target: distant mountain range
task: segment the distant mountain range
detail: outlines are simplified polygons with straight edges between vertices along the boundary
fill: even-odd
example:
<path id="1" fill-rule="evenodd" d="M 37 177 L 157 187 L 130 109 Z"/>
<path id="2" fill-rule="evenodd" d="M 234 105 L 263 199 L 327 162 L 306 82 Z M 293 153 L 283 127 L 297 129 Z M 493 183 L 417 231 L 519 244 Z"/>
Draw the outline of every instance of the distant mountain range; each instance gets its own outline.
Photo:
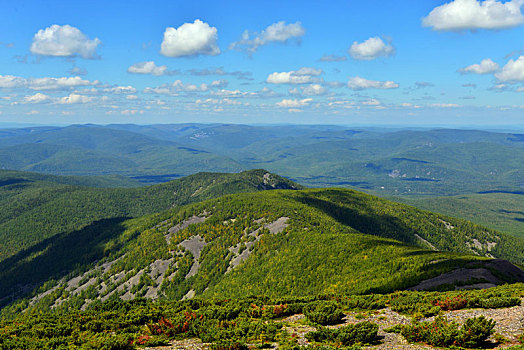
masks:
<path id="1" fill-rule="evenodd" d="M 64 175 L 120 175 L 128 178 L 120 183 L 125 186 L 135 183 L 159 183 L 201 171 L 230 172 L 258 168 L 264 168 L 292 179 L 304 185 L 316 187 L 337 186 L 355 187 L 373 191 L 383 195 L 452 195 L 490 191 L 515 192 L 524 191 L 524 170 L 521 163 L 524 158 L 524 134 L 449 129 L 423 130 L 356 129 L 337 126 L 269 126 L 177 124 L 144 126 L 132 125 L 76 125 L 65 127 L 41 127 L 0 130 L 0 169 L 32 171 Z"/>

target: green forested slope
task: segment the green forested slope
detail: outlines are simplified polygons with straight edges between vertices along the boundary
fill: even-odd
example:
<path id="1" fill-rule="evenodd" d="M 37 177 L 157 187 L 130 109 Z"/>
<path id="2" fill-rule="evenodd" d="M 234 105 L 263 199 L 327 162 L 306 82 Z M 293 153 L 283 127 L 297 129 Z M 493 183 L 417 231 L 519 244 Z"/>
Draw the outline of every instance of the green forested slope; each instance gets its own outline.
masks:
<path id="1" fill-rule="evenodd" d="M 462 218 L 499 231 L 519 237 L 524 237 L 524 192 L 522 193 L 491 193 L 441 197 L 425 198 L 409 198 L 395 197 L 394 200 L 403 202 L 427 210 L 439 212 L 448 215 Z"/>
<path id="2" fill-rule="evenodd" d="M 145 217 L 124 221 L 100 222 L 70 236 L 49 243 L 42 255 L 31 257 L 13 257 L 0 266 L 0 291 L 17 282 L 22 286 L 40 277 L 39 283 L 54 277 L 40 292 L 53 288 L 35 304 L 39 309 L 54 305 L 63 308 L 76 308 L 111 297 L 131 298 L 141 296 L 175 299 L 193 295 L 238 297 L 259 294 L 274 296 L 296 296 L 327 293 L 357 293 L 386 292 L 414 286 L 421 281 L 461 267 L 479 268 L 488 262 L 486 255 L 524 264 L 524 242 L 465 221 L 427 212 L 351 190 L 333 189 L 315 189 L 298 191 L 268 191 L 224 196 Z M 514 278 L 502 271 L 494 271 L 504 281 Z M 17 309 L 32 305 L 23 301 L 10 307 Z M 81 240 L 76 245 L 75 234 Z M 60 266 L 53 266 L 58 259 Z"/>
<path id="3" fill-rule="evenodd" d="M 23 172 L 0 171 L 0 261 L 58 234 L 68 234 L 103 219 L 136 217 L 164 210 L 173 206 L 194 202 L 227 194 L 277 188 L 299 188 L 299 186 L 285 179 L 261 170 L 254 170 L 237 174 L 203 173 L 193 175 L 160 185 L 135 188 L 93 188 L 76 185 L 81 184 L 95 184 L 98 178 L 57 177 Z"/>

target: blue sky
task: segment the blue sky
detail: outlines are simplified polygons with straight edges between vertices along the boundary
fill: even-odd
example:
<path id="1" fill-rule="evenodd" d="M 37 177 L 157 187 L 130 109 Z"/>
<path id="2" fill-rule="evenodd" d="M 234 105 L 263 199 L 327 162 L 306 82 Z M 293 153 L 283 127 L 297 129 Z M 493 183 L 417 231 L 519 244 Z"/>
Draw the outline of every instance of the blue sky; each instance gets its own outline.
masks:
<path id="1" fill-rule="evenodd" d="M 524 0 L 500 1 L 491 0 L 417 1 L 303 1 L 194 1 L 3 1 L 0 10 L 0 122 L 49 124 L 88 123 L 161 123 L 194 122 L 443 125 L 524 125 L 524 17 L 521 10 Z"/>

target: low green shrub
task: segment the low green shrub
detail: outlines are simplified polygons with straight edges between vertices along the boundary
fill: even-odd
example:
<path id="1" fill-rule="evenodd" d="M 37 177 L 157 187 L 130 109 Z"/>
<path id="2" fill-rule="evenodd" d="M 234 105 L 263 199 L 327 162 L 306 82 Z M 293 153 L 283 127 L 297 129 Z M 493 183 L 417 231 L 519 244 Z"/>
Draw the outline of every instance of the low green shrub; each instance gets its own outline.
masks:
<path id="1" fill-rule="evenodd" d="M 305 315 L 310 321 L 318 324 L 325 325 L 335 324 L 340 322 L 344 316 L 344 314 L 340 308 L 335 302 L 331 301 L 320 301 L 313 303 L 309 304 L 304 307 L 303 311 Z"/>
<path id="2" fill-rule="evenodd" d="M 402 327 L 401 333 L 409 342 L 422 342 L 436 346 L 444 347 L 452 345 L 466 347 L 476 347 L 483 343 L 492 333 L 496 322 L 483 316 L 467 319 L 464 325 L 459 329 L 458 325 L 454 322 L 448 323 L 444 317 L 438 315 L 433 322 L 424 322 L 407 325 Z"/>
<path id="3" fill-rule="evenodd" d="M 376 340 L 379 327 L 377 324 L 366 321 L 341 327 L 336 329 L 332 329 L 324 327 L 320 327 L 318 330 L 310 332 L 305 335 L 306 339 L 312 342 L 324 343 L 328 342 L 340 344 L 344 346 L 349 346 L 357 344 L 373 344 Z"/>

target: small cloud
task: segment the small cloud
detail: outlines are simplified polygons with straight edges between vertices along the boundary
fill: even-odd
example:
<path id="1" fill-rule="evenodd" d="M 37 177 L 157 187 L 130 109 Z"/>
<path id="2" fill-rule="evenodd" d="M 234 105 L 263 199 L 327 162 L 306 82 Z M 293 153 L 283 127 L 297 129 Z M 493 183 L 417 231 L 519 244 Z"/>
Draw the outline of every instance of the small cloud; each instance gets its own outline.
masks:
<path id="1" fill-rule="evenodd" d="M 449 103 L 448 104 L 444 103 L 433 103 L 428 105 L 429 107 L 442 108 L 454 108 L 461 107 L 457 104 Z"/>
<path id="2" fill-rule="evenodd" d="M 127 72 L 133 74 L 147 74 L 151 75 L 160 76 L 165 75 L 170 73 L 165 65 L 157 66 L 154 61 L 147 61 L 145 62 L 140 62 L 128 67 Z"/>
<path id="3" fill-rule="evenodd" d="M 462 84 L 462 87 L 469 88 L 476 88 L 477 86 L 477 84 L 472 83 L 468 83 L 466 84 Z"/>
<path id="4" fill-rule="evenodd" d="M 300 89 L 296 88 L 289 90 L 290 94 L 296 95 L 311 96 L 319 96 L 324 95 L 327 93 L 327 89 L 321 85 L 319 84 L 312 84 L 305 86 L 301 86 Z"/>
<path id="5" fill-rule="evenodd" d="M 74 66 L 67 72 L 71 75 L 78 76 L 82 76 L 87 75 L 87 71 L 86 69 L 75 66 Z"/>
<path id="6" fill-rule="evenodd" d="M 230 83 L 227 80 L 223 79 L 219 80 L 216 80 L 214 81 L 209 85 L 213 88 L 218 88 L 222 89 L 226 87 Z"/>
<path id="7" fill-rule="evenodd" d="M 117 94 L 132 94 L 137 92 L 136 88 L 135 88 L 131 86 L 114 86 L 116 87 L 106 88 L 102 90 L 105 92 L 107 92 Z"/>
<path id="8" fill-rule="evenodd" d="M 128 100 L 137 100 L 138 98 L 138 96 L 136 95 L 127 95 L 126 98 Z"/>
<path id="9" fill-rule="evenodd" d="M 51 101 L 51 98 L 47 95 L 40 93 L 36 93 L 36 94 L 24 97 L 24 103 L 29 103 L 33 104 L 46 103 Z"/>
<path id="10" fill-rule="evenodd" d="M 295 108 L 299 107 L 308 106 L 313 100 L 310 98 L 300 100 L 296 99 L 284 99 L 281 101 L 276 103 L 277 106 L 287 108 Z"/>
<path id="11" fill-rule="evenodd" d="M 102 42 L 97 38 L 91 40 L 83 33 L 78 29 L 69 25 L 60 26 L 55 24 L 47 28 L 40 30 L 34 35 L 30 50 L 33 54 L 44 56 L 67 57 L 80 57 L 88 59 L 98 58 L 96 49 Z"/>
<path id="12" fill-rule="evenodd" d="M 321 69 L 317 69 L 308 67 L 304 67 L 296 71 L 282 72 L 276 72 L 272 73 L 267 77 L 266 82 L 273 84 L 298 84 L 317 83 L 323 80 L 317 76 L 322 75 L 323 71 Z"/>
<path id="13" fill-rule="evenodd" d="M 461 99 L 467 100 L 471 100 L 476 99 L 476 97 L 471 95 L 467 95 L 467 96 L 458 97 Z"/>
<path id="14" fill-rule="evenodd" d="M 257 51 L 259 47 L 272 43 L 286 43 L 293 39 L 300 42 L 300 38 L 305 35 L 305 31 L 300 22 L 286 24 L 285 21 L 280 21 L 270 25 L 259 33 L 250 33 L 246 29 L 242 35 L 241 40 L 231 43 L 229 47 L 230 50 L 244 50 L 251 54 Z"/>
<path id="15" fill-rule="evenodd" d="M 524 4 L 524 0 L 512 0 L 504 3 L 494 0 L 476 1 L 478 0 L 455 0 L 435 8 L 422 21 L 423 26 L 431 28 L 438 31 L 454 31 L 467 30 L 488 29 L 492 30 L 509 28 L 521 25 L 524 21 L 524 17 L 521 12 L 520 8 Z"/>
<path id="16" fill-rule="evenodd" d="M 394 48 L 390 43 L 386 44 L 381 38 L 377 37 L 372 37 L 361 43 L 354 41 L 350 48 L 348 52 L 354 59 L 361 60 L 373 60 L 380 57 L 388 57 L 394 53 Z"/>
<path id="17" fill-rule="evenodd" d="M 470 73 L 477 74 L 481 75 L 494 73 L 500 69 L 500 66 L 495 62 L 488 58 L 487 59 L 483 59 L 480 64 L 474 64 L 463 68 L 458 71 L 462 74 L 466 74 Z"/>
<path id="18" fill-rule="evenodd" d="M 356 91 L 360 90 L 369 89 L 395 89 L 399 87 L 399 85 L 393 81 L 381 81 L 369 80 L 356 76 L 357 77 L 350 78 L 347 84 L 348 88 Z"/>
<path id="19" fill-rule="evenodd" d="M 63 97 L 58 100 L 59 105 L 60 104 L 83 104 L 88 103 L 94 100 L 94 98 L 88 96 L 72 93 L 68 96 Z"/>
<path id="20" fill-rule="evenodd" d="M 336 55 L 332 54 L 330 55 L 325 55 L 320 58 L 319 61 L 324 62 L 337 62 L 346 61 L 347 59 L 347 57 L 343 55 Z"/>
<path id="21" fill-rule="evenodd" d="M 381 104 L 381 102 L 376 99 L 368 99 L 370 100 L 366 100 L 362 102 L 361 103 L 361 104 L 369 106 L 377 106 Z"/>
<path id="22" fill-rule="evenodd" d="M 176 29 L 172 27 L 167 27 L 165 31 L 160 53 L 165 56 L 170 57 L 178 57 L 204 55 L 209 55 L 214 56 L 220 54 L 220 50 L 217 44 L 217 29 L 198 19 L 197 19 L 192 23 L 185 23 Z"/>

